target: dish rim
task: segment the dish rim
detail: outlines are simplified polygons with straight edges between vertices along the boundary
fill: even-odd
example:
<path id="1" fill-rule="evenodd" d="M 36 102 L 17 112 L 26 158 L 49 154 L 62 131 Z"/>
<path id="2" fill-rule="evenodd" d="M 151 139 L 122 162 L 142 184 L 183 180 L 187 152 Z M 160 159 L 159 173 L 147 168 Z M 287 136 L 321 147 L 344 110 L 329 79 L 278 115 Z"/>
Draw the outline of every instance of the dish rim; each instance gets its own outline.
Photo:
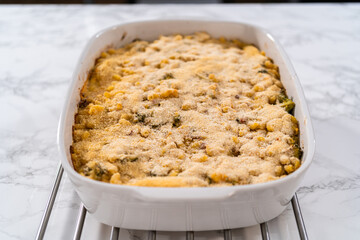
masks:
<path id="1" fill-rule="evenodd" d="M 226 189 L 234 192 L 243 191 L 258 191 L 270 188 L 288 181 L 291 179 L 299 177 L 309 166 L 312 163 L 315 150 L 315 140 L 313 128 L 307 104 L 305 98 L 304 93 L 297 75 L 290 60 L 278 40 L 267 30 L 254 24 L 232 21 L 200 20 L 175 19 L 169 19 L 165 20 L 150 20 L 132 21 L 114 25 L 103 29 L 92 35 L 83 49 L 74 68 L 70 84 L 67 91 L 65 101 L 61 112 L 57 135 L 57 142 L 60 153 L 61 163 L 67 173 L 76 179 L 80 181 L 110 190 L 118 191 L 123 190 L 132 190 L 139 193 L 143 190 L 150 191 L 154 191 L 155 196 L 157 191 L 161 191 L 173 189 L 180 192 L 197 191 L 214 192 L 220 189 Z M 89 52 L 94 41 L 105 33 L 112 30 L 123 27 L 125 25 L 133 24 L 150 23 L 162 22 L 187 22 L 229 24 L 239 24 L 262 31 L 274 43 L 288 70 L 293 79 L 294 84 L 305 116 L 307 116 L 304 131 L 307 131 L 308 140 L 306 152 L 307 154 L 306 159 L 302 159 L 302 164 L 296 171 L 283 178 L 261 183 L 241 185 L 212 187 L 153 187 L 133 186 L 107 183 L 87 178 L 77 173 L 68 160 L 65 147 L 65 134 L 66 118 L 70 104 L 71 97 L 77 83 L 80 79 L 76 70 L 80 68 L 84 59 Z M 197 199 L 200 197 L 187 196 L 186 199 Z"/>

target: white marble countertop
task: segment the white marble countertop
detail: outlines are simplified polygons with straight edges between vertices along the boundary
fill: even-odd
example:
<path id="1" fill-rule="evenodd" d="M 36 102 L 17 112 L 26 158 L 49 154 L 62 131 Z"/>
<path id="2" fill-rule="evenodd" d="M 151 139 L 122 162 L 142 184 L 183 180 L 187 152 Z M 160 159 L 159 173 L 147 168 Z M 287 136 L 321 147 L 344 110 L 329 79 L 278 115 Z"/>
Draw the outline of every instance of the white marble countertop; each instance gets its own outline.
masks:
<path id="1" fill-rule="evenodd" d="M 298 192 L 300 203 L 310 239 L 357 239 L 360 234 L 360 51 L 360 4 L 302 5 L 284 5 L 198 5 L 74 6 L 0 6 L 0 214 L 0 239 L 34 239 L 53 183 L 59 161 L 56 142 L 57 124 L 73 69 L 82 49 L 90 37 L 102 28 L 128 21 L 177 17 L 198 19 L 205 18 L 240 21 L 256 24 L 268 29 L 280 40 L 293 63 L 303 86 L 313 120 L 317 144 L 315 159 Z M 69 239 L 73 233 L 79 201 L 66 176 L 61 185 L 45 239 Z M 278 218 L 269 223 L 273 239 L 298 239 L 293 217 L 287 216 L 293 211 L 287 210 Z M 103 239 L 108 232 L 108 227 L 97 223 L 90 217 L 86 219 L 83 239 Z M 240 235 L 253 239 L 260 239 L 258 226 L 243 231 Z M 195 235 L 201 239 L 217 239 L 218 231 L 208 235 Z M 166 233 L 160 233 L 158 239 L 181 239 Z M 131 232 L 131 239 L 142 239 L 143 232 Z M 126 240 L 127 231 L 123 230 L 121 234 Z"/>

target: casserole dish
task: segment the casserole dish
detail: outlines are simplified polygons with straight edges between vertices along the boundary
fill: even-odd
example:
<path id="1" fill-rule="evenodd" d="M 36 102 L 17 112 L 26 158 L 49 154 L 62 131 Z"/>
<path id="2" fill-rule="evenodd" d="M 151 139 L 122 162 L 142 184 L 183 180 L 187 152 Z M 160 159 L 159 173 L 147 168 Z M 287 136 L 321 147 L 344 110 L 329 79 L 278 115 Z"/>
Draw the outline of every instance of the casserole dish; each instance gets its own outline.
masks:
<path id="1" fill-rule="evenodd" d="M 198 231 L 244 227 L 264 222 L 276 217 L 285 209 L 300 183 L 313 158 L 315 143 L 310 118 L 300 84 L 294 71 L 287 57 L 279 45 L 267 31 L 257 27 L 241 23 L 209 21 L 192 21 L 173 20 L 169 21 L 149 21 L 124 24 L 106 29 L 95 35 L 85 48 L 75 69 L 60 122 L 58 140 L 62 164 L 80 198 L 89 212 L 102 223 L 123 228 L 151 230 L 178 231 Z M 72 126 L 80 97 L 79 93 L 97 57 L 105 50 L 111 47 L 117 48 L 129 43 L 135 39 L 154 40 L 161 34 L 165 35 L 174 34 L 189 34 L 203 30 L 214 37 L 236 38 L 248 43 L 252 43 L 265 52 L 279 67 L 282 82 L 288 94 L 296 104 L 295 115 L 299 122 L 300 130 L 300 144 L 303 151 L 302 164 L 295 172 L 284 178 L 269 182 L 252 185 L 244 185 L 229 187 L 192 188 L 170 188 L 125 186 L 105 183 L 88 179 L 80 175 L 73 169 L 70 153 L 70 146 L 72 142 Z"/>

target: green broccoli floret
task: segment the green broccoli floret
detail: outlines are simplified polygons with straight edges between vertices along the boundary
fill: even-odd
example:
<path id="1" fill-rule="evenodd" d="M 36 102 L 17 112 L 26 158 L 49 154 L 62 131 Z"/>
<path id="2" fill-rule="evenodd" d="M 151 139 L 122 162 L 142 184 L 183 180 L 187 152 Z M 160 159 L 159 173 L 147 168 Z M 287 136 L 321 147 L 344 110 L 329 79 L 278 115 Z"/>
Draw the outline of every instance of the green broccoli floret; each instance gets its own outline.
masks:
<path id="1" fill-rule="evenodd" d="M 285 93 L 282 93 L 278 95 L 278 99 L 280 103 L 280 106 L 284 108 L 286 111 L 290 113 L 294 108 L 295 107 L 295 103 L 290 99 L 287 97 Z"/>

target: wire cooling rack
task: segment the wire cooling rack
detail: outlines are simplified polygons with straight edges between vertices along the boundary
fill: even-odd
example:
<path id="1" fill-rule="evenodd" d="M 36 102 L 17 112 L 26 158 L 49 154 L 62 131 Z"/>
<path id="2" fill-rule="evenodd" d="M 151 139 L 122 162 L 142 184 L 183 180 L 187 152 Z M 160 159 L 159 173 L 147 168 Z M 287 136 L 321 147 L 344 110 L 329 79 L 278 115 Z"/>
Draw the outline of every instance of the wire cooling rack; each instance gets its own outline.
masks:
<path id="1" fill-rule="evenodd" d="M 40 225 L 36 236 L 36 240 L 42 240 L 44 237 L 46 231 L 47 225 L 49 221 L 59 188 L 63 175 L 64 170 L 60 164 L 58 171 L 46 208 L 40 223 Z M 293 211 L 300 239 L 303 240 L 308 240 L 307 234 L 298 199 L 296 194 L 296 192 L 291 201 Z M 73 240 L 80 240 L 83 230 L 83 228 L 87 212 L 86 208 L 81 204 L 80 209 L 78 214 L 78 218 L 75 230 L 73 237 Z M 268 222 L 260 223 L 261 235 L 263 240 L 270 240 L 270 233 L 268 227 Z M 119 240 L 120 228 L 116 227 L 111 228 L 110 240 Z M 222 229 L 224 240 L 232 240 L 232 229 Z M 156 240 L 157 232 L 155 231 L 148 231 L 147 240 Z M 195 235 L 193 231 L 184 232 L 187 240 L 195 240 Z"/>

